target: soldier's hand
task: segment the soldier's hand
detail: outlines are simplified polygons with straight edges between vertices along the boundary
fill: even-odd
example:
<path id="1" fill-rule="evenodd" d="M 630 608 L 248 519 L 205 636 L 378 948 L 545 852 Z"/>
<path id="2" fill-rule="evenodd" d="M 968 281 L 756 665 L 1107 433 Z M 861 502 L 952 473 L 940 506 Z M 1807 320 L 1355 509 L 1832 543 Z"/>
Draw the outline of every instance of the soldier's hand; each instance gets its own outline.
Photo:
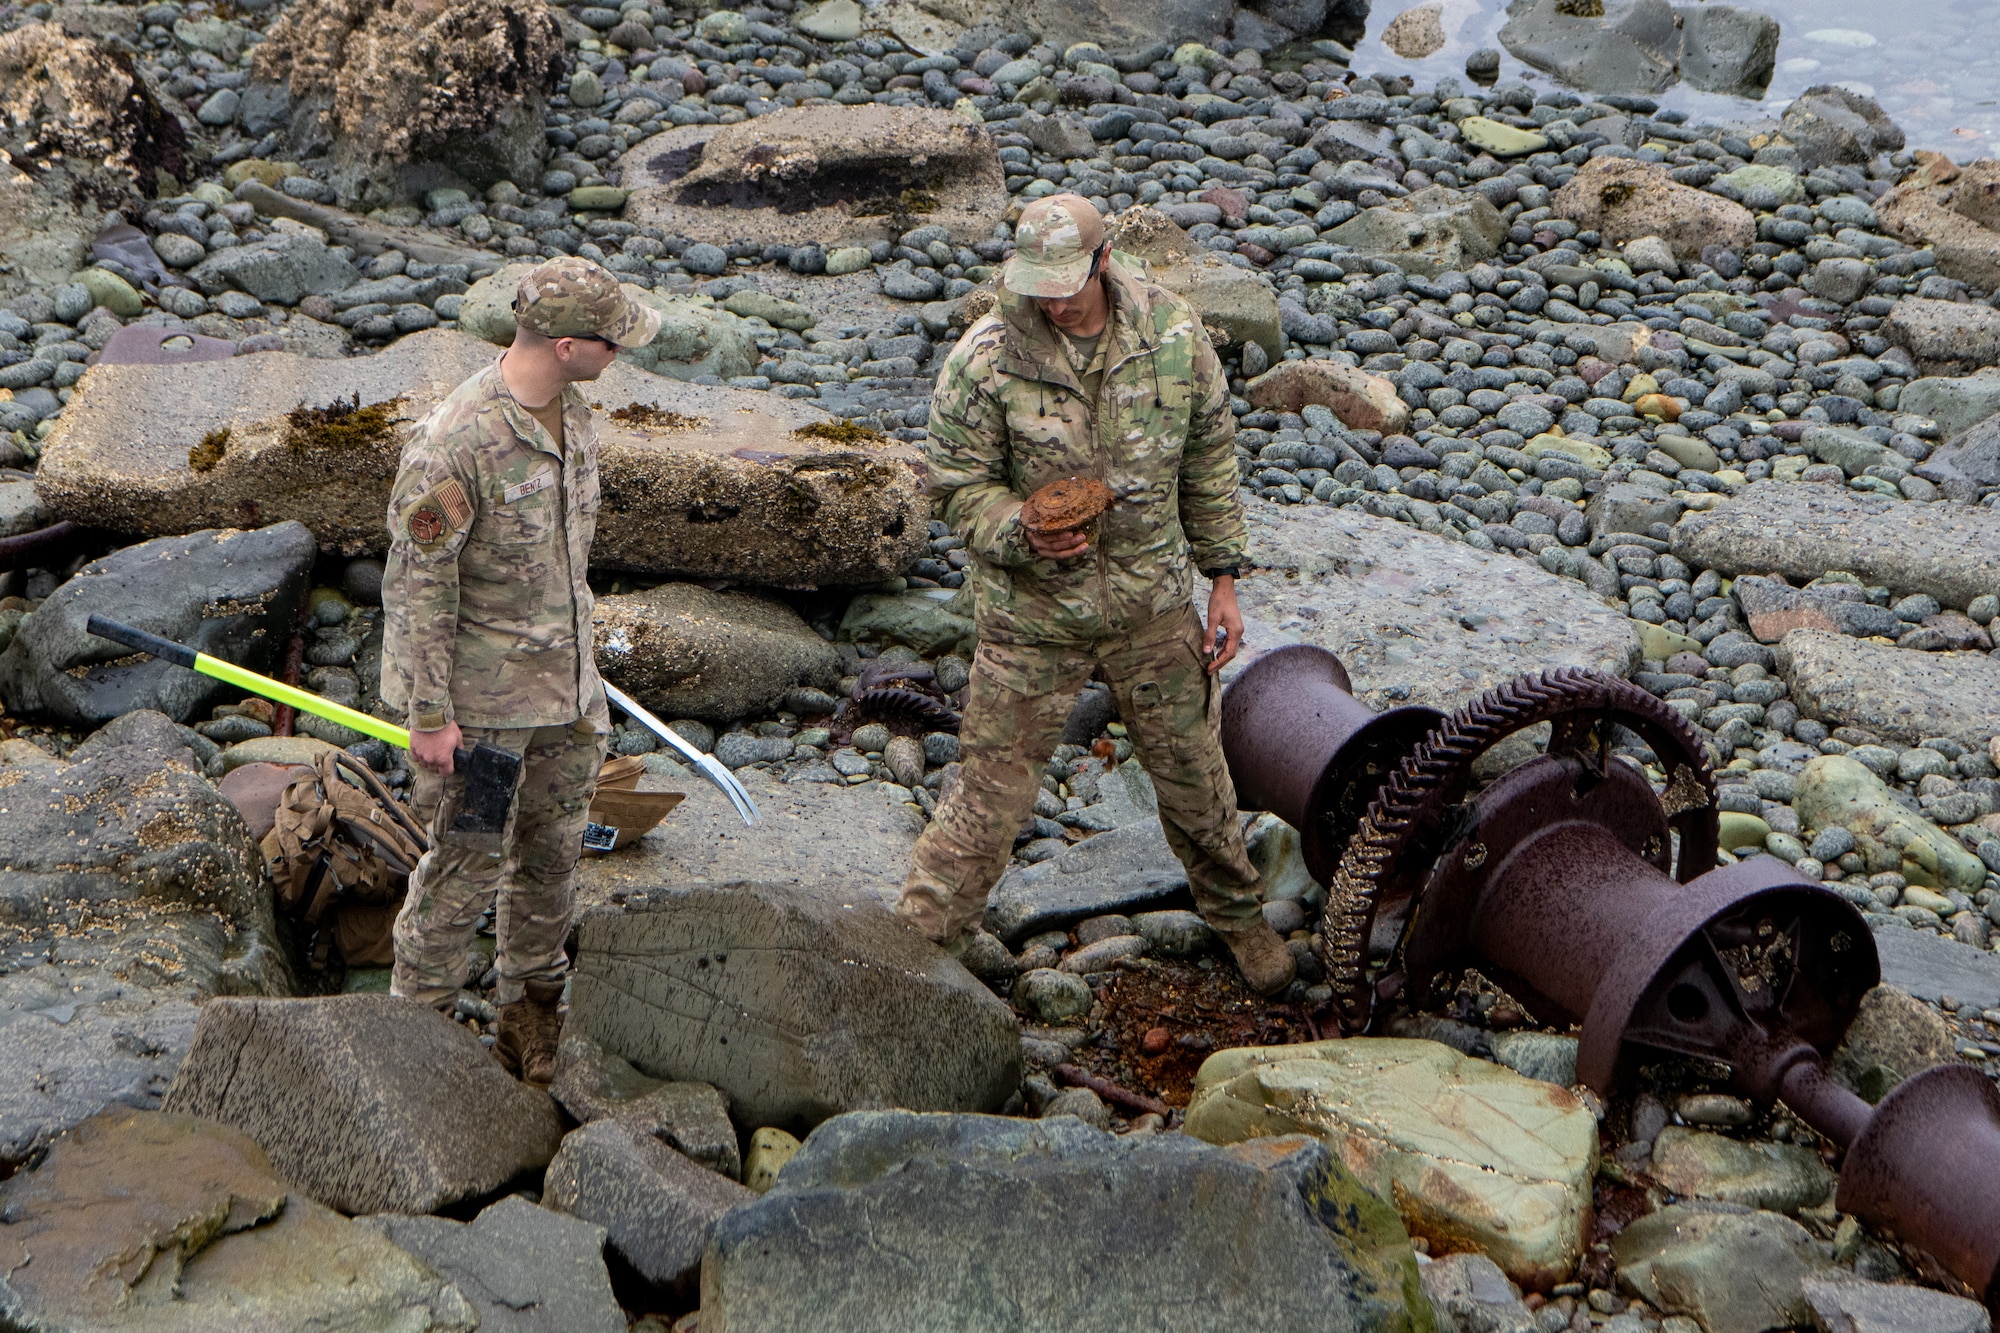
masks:
<path id="1" fill-rule="evenodd" d="M 1080 531 L 1066 531 L 1043 535 L 1027 529 L 1026 536 L 1031 550 L 1041 558 L 1061 560 L 1077 557 L 1089 551 L 1088 541 Z"/>
<path id="2" fill-rule="evenodd" d="M 1206 633 L 1210 636 L 1211 646 L 1207 670 L 1212 676 L 1236 656 L 1242 644 L 1244 628 L 1235 589 L 1235 578 L 1230 575 L 1220 575 L 1213 582 L 1206 623 Z M 1218 630 L 1225 636 L 1219 649 L 1213 648 L 1212 639 Z"/>
<path id="3" fill-rule="evenodd" d="M 441 729 L 429 731 L 412 731 L 411 736 L 410 752 L 414 761 L 424 768 L 440 774 L 450 774 L 454 767 L 454 752 L 463 745 L 461 729 L 454 720 Z"/>

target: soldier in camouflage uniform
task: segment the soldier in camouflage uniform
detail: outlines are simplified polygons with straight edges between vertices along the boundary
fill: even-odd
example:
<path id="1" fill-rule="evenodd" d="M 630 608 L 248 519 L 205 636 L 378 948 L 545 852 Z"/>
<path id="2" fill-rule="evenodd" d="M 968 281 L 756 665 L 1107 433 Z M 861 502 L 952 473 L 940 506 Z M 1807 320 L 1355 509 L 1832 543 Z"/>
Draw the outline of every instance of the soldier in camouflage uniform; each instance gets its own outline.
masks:
<path id="1" fill-rule="evenodd" d="M 961 734 L 963 762 L 959 783 L 918 842 L 897 909 L 931 939 L 950 947 L 978 922 L 1079 690 L 1095 673 L 1111 686 L 1138 757 L 1152 776 L 1166 839 L 1186 870 L 1199 910 L 1229 946 L 1248 983 L 1264 994 L 1279 992 L 1294 979 L 1293 958 L 1264 920 L 1219 739 L 1219 668 L 1236 653 L 1243 632 L 1233 584 L 1246 544 L 1227 384 L 1202 324 L 1188 305 L 1115 257 L 1093 205 L 1076 195 L 1054 195 L 1023 210 L 996 311 L 973 324 L 953 351 L 935 389 L 925 452 L 931 493 L 974 559 L 968 569 L 980 637 Z M 1119 497 L 1090 534 L 1030 534 L 1018 520 L 1024 498 L 1047 483 L 1073 476 L 1098 478 Z M 1196 569 L 1213 581 L 1207 624 L 1224 636 L 1212 647 L 1191 600 Z"/>
<path id="2" fill-rule="evenodd" d="M 414 430 L 403 451 L 388 513 L 391 545 L 385 580 L 384 699 L 407 715 L 416 770 L 412 807 L 435 844 L 416 867 L 394 929 L 393 993 L 450 1010 L 467 978 L 469 949 L 479 914 L 493 907 L 497 940 L 498 1057 L 527 1082 L 547 1083 L 553 1071 L 576 868 L 590 799 L 609 735 L 608 710 L 589 642 L 593 599 L 585 580 L 599 499 L 596 426 L 576 383 L 597 378 L 621 346 L 643 346 L 658 332 L 659 315 L 625 297 L 612 274 L 583 258 L 561 258 L 537 266 L 522 279 L 515 301 L 517 336 L 503 357 L 453 390 Z M 482 741 L 524 757 L 507 831 L 498 836 L 453 831 L 465 788 L 452 751 Z"/>

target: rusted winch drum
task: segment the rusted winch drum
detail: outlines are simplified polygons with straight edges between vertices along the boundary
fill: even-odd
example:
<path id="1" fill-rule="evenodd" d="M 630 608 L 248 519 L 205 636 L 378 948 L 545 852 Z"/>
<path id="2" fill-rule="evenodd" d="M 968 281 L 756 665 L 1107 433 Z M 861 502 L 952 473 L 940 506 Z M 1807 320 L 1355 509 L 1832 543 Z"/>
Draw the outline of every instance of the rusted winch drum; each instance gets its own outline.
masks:
<path id="1" fill-rule="evenodd" d="M 1291 645 L 1265 653 L 1243 670 L 1225 691 L 1222 708 L 1222 743 L 1241 809 L 1270 811 L 1300 831 L 1305 864 L 1317 882 L 1328 884 L 1343 850 L 1382 781 L 1444 716 L 1436 709 L 1414 705 L 1377 713 L 1353 697 L 1348 671 L 1334 654 L 1312 645 Z"/>
<path id="2" fill-rule="evenodd" d="M 1667 874 L 1665 813 L 1638 770 L 1618 763 L 1600 774 L 1570 759 L 1542 758 L 1515 769 L 1475 798 L 1435 860 L 1403 957 L 1417 1002 L 1435 998 L 1428 981 L 1475 963 L 1547 1021 L 1581 1023 L 1577 1078 L 1608 1096 L 1637 1056 L 1671 1053 L 1715 1061 L 1729 1068 L 1736 1089 L 1762 1104 L 1782 1099 L 1802 1120 L 1846 1149 L 1837 1206 L 1929 1251 L 1993 1307 L 2000 1302 L 2000 1094 L 1983 1074 L 1966 1066 L 1939 1066 L 1903 1083 L 1874 1107 L 1831 1079 L 1826 1060 L 1880 974 L 1873 938 L 1854 906 L 1773 858 L 1760 856 L 1709 870 L 1682 885 Z"/>

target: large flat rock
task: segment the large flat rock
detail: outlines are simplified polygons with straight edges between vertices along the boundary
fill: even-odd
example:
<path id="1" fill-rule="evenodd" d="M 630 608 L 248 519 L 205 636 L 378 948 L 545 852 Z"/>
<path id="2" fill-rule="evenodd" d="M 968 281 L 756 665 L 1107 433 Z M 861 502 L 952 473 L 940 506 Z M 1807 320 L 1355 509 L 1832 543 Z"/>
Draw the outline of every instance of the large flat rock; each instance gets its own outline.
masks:
<path id="1" fill-rule="evenodd" d="M 1245 665 L 1261 653 L 1291 643 L 1312 643 L 1338 654 L 1355 682 L 1357 694 L 1375 708 L 1411 702 L 1452 710 L 1471 696 L 1528 672 L 1559 665 L 1587 666 L 1621 676 L 1636 663 L 1636 642 L 1627 618 L 1576 582 L 1547 572 L 1530 561 L 1486 552 L 1362 512 L 1319 507 L 1250 506 L 1250 572 L 1237 584 L 1246 627 Z"/>
<path id="2" fill-rule="evenodd" d="M 1951 939 L 1916 930 L 1887 927 L 1873 933 L 1884 982 L 1924 1001 L 1935 1002 L 1949 995 L 1963 1006 L 1978 1009 L 2000 1006 L 2000 956 Z"/>
<path id="3" fill-rule="evenodd" d="M 1933 737 L 1949 737 L 1968 747 L 1982 750 L 2000 727 L 2000 660 L 1974 652 L 1935 653 L 1914 651 L 1818 629 L 1790 631 L 1781 641 L 1777 662 L 1794 699 L 1805 714 L 1835 725 L 1858 725 L 1909 747 Z"/>
<path id="4" fill-rule="evenodd" d="M 782 235 L 794 244 L 849 245 L 895 239 L 916 225 L 942 224 L 959 244 L 985 239 L 1010 205 L 994 142 L 984 129 L 946 111 L 872 105 L 782 109 L 736 125 L 695 125 L 666 131 L 635 144 L 619 161 L 622 183 L 630 190 L 625 219 L 712 244 Z"/>
<path id="5" fill-rule="evenodd" d="M 46 445 L 36 483 L 44 505 L 59 519 L 149 536 L 300 520 L 325 548 L 352 555 L 385 550 L 387 503 L 401 444 L 412 424 L 462 381 L 497 357 L 493 347 L 461 331 L 438 329 L 416 333 L 371 356 L 336 361 L 275 352 L 186 366 L 98 365 L 87 372 Z M 884 440 L 839 443 L 795 434 L 800 427 L 834 420 L 818 408 L 768 394 L 681 383 L 618 361 L 585 391 L 592 403 L 610 412 L 636 407 L 655 424 L 600 418 L 601 508 L 592 562 L 600 567 L 783 586 L 875 582 L 901 572 L 923 547 L 928 511 L 910 446 Z M 395 404 L 393 431 L 374 442 L 294 445 L 285 416 L 300 405 L 319 407 L 338 400 Z M 204 473 L 190 467 L 189 450 L 219 429 L 229 431 L 222 459 Z"/>
<path id="6" fill-rule="evenodd" d="M 1323 1144 L 1297 1137 L 1216 1149 L 1179 1134 L 1115 1136 L 1063 1115 L 1041 1120 L 883 1111 L 844 1115 L 818 1128 L 764 1196 L 720 1220 L 702 1270 L 702 1313 L 734 1333 L 787 1333 L 808 1328 L 863 1333 L 1016 1333 L 1027 1328 L 1106 1333 L 1137 1329 L 1321 1330 L 1325 1333 L 1406 1333 L 1432 1327 L 1406 1233 L 1391 1210 L 1355 1181 Z"/>
<path id="7" fill-rule="evenodd" d="M 2000 590 L 2000 512 L 1953 503 L 1917 503 L 1857 493 L 1838 486 L 1757 482 L 1713 510 L 1687 515 L 1673 528 L 1672 552 L 1698 568 L 1712 568 L 1722 573 L 1780 573 L 1795 582 L 1814 579 L 1830 570 L 1844 570 L 1900 593 L 1926 592 L 1949 607 L 1964 608 L 1974 597 Z"/>
<path id="8" fill-rule="evenodd" d="M 920 1110 L 996 1111 L 1017 1088 L 1021 1073 L 1018 1022 L 1008 1005 L 871 896 L 839 886 L 746 882 L 704 885 L 666 884 L 617 908 L 592 910 L 581 919 L 566 1033 L 588 1038 L 655 1079 L 707 1082 L 726 1094 L 739 1126 L 804 1130 L 841 1111 L 888 1105 Z"/>
<path id="9" fill-rule="evenodd" d="M 642 778 L 642 788 L 683 791 L 687 797 L 645 838 L 611 853 L 587 855 L 578 870 L 578 914 L 588 908 L 621 903 L 626 897 L 660 885 L 683 886 L 752 881 L 803 886 L 842 886 L 892 905 L 908 870 L 910 851 L 925 824 L 922 814 L 874 781 L 851 787 L 818 781 L 782 782 L 766 771 L 746 768 L 735 774 L 760 810 L 760 825 L 747 827 L 722 792 L 691 771 L 685 779 Z"/>

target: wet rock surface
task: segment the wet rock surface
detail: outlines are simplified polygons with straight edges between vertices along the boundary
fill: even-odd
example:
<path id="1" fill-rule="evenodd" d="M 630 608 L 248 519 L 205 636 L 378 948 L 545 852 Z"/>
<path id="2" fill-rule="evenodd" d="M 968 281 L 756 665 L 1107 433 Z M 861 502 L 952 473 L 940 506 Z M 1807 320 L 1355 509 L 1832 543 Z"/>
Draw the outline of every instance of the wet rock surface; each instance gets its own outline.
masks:
<path id="1" fill-rule="evenodd" d="M 218 1000 L 204 1006 L 192 1045 L 164 1101 L 164 1109 L 230 1124 L 257 1138 L 289 1180 L 320 1201 L 348 1212 L 430 1212 L 446 1204 L 495 1192 L 517 1175 L 546 1165 L 559 1138 L 557 1111 L 545 1092 L 518 1084 L 461 1028 L 426 1007 L 384 996 L 350 995 L 320 999 Z M 455 1124 L 438 1113 L 452 1107 Z"/>
<path id="2" fill-rule="evenodd" d="M 579 929 L 580 957 L 569 1020 L 571 1028 L 655 1078 L 700 1080 L 724 1090 L 738 1114 L 757 1125 L 810 1126 L 841 1110 L 885 1102 L 922 1109 L 995 1109 L 1018 1082 L 1019 1054 L 1014 1016 L 957 963 L 939 954 L 864 892 L 765 883 L 663 889 L 585 918 Z"/>
<path id="3" fill-rule="evenodd" d="M 703 1310 L 721 1313 L 731 1328 L 778 1330 L 823 1317 L 857 1329 L 900 1327 L 908 1319 L 939 1330 L 1018 1326 L 1017 1307 L 1053 1312 L 1063 1327 L 1094 1330 L 1177 1317 L 1191 1305 L 1226 1318 L 1359 1329 L 1420 1328 L 1427 1312 L 1406 1236 L 1394 1213 L 1362 1190 L 1324 1146 L 1296 1136 L 1217 1150 L 1181 1137 L 1116 1137 L 1063 1116 L 1037 1125 L 979 1117 L 878 1112 L 843 1115 L 817 1129 L 765 1198 L 722 1219 L 703 1281 Z M 942 1257 L 937 1269 L 921 1275 L 890 1256 L 912 1245 Z M 1223 1245 L 1242 1280 L 1218 1291 L 1208 1279 Z M 1074 1237 L 1054 1254 L 1045 1242 L 1052 1227 Z M 1240 1248 L 1230 1241 L 1247 1225 L 1258 1240 Z"/>

